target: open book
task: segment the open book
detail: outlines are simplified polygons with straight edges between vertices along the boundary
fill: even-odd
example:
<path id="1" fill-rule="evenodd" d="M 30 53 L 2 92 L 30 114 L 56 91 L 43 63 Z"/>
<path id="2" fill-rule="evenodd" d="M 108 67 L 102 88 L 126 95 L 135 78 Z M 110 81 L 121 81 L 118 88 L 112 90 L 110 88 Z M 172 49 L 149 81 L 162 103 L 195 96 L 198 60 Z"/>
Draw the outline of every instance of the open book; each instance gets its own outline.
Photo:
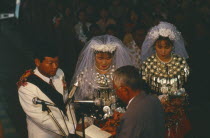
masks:
<path id="1" fill-rule="evenodd" d="M 102 130 L 98 127 L 94 125 L 93 125 L 89 126 L 89 127 L 85 129 L 85 134 L 86 138 L 108 138 L 112 136 L 111 134 L 107 132 Z M 77 132 L 78 135 L 82 136 L 83 135 L 82 132 Z"/>

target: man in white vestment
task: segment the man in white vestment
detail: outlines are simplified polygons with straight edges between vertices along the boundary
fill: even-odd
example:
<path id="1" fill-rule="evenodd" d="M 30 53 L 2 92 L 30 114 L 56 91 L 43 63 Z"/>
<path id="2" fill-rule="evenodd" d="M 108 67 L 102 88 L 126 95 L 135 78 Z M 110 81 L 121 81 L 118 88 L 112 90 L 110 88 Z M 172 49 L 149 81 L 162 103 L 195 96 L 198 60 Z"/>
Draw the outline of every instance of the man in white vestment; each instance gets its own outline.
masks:
<path id="1" fill-rule="evenodd" d="M 59 59 L 55 52 L 50 49 L 39 50 L 39 52 L 34 59 L 36 67 L 34 71 L 23 77 L 28 80 L 21 85 L 18 90 L 20 103 L 23 109 L 26 114 L 27 125 L 28 131 L 28 138 L 61 138 L 64 136 L 74 137 L 73 136 L 74 133 L 75 135 L 76 121 L 73 107 L 69 104 L 65 104 L 67 97 L 67 92 L 65 83 L 64 78 L 64 74 L 62 70 L 58 68 Z M 58 123 L 56 124 L 55 122 L 46 110 L 47 106 L 51 111 Z M 50 106 L 55 105 L 57 106 Z"/>

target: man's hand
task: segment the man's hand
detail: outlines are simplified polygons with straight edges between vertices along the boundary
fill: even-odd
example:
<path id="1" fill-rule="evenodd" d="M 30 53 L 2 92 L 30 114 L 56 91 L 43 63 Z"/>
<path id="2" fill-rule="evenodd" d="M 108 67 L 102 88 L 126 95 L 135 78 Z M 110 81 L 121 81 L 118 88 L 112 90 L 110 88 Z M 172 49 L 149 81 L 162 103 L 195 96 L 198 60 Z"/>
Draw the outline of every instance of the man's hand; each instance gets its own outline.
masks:
<path id="1" fill-rule="evenodd" d="M 101 129 L 110 133 L 113 135 L 116 135 L 116 129 L 119 124 L 120 120 L 120 118 L 121 118 L 123 114 L 115 111 L 112 117 L 111 116 L 105 124 L 103 128 L 101 128 Z"/>
<path id="2" fill-rule="evenodd" d="M 25 73 L 21 76 L 19 80 L 16 84 L 18 89 L 21 87 L 19 86 L 26 86 L 27 84 L 27 79 L 30 75 L 34 74 L 33 73 L 32 69 L 25 71 Z"/>
<path id="3" fill-rule="evenodd" d="M 106 131 L 112 134 L 113 136 L 116 135 L 116 126 L 105 126 L 107 127 L 103 127 L 102 130 L 105 131 Z"/>

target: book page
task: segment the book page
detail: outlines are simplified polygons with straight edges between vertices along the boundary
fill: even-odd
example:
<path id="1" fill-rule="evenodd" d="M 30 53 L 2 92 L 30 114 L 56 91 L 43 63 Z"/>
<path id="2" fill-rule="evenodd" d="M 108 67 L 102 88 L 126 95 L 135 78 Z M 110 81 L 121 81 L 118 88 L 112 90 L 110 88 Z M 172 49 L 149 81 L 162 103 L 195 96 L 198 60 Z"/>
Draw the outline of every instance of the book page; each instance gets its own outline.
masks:
<path id="1" fill-rule="evenodd" d="M 89 126 L 89 127 L 85 129 L 85 133 L 87 138 L 107 138 L 111 137 L 111 134 L 107 132 L 102 130 L 98 127 L 94 125 L 93 125 Z"/>

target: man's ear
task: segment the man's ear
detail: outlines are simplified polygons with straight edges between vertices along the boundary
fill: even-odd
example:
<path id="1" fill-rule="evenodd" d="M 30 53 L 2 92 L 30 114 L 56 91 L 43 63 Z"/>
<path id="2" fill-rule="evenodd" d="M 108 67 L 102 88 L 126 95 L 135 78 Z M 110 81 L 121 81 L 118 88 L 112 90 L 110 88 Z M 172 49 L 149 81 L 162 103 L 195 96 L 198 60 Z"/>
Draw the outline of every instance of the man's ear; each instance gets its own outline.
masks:
<path id="1" fill-rule="evenodd" d="M 38 67 L 39 67 L 41 62 L 40 61 L 37 57 L 34 61 L 37 68 Z"/>

